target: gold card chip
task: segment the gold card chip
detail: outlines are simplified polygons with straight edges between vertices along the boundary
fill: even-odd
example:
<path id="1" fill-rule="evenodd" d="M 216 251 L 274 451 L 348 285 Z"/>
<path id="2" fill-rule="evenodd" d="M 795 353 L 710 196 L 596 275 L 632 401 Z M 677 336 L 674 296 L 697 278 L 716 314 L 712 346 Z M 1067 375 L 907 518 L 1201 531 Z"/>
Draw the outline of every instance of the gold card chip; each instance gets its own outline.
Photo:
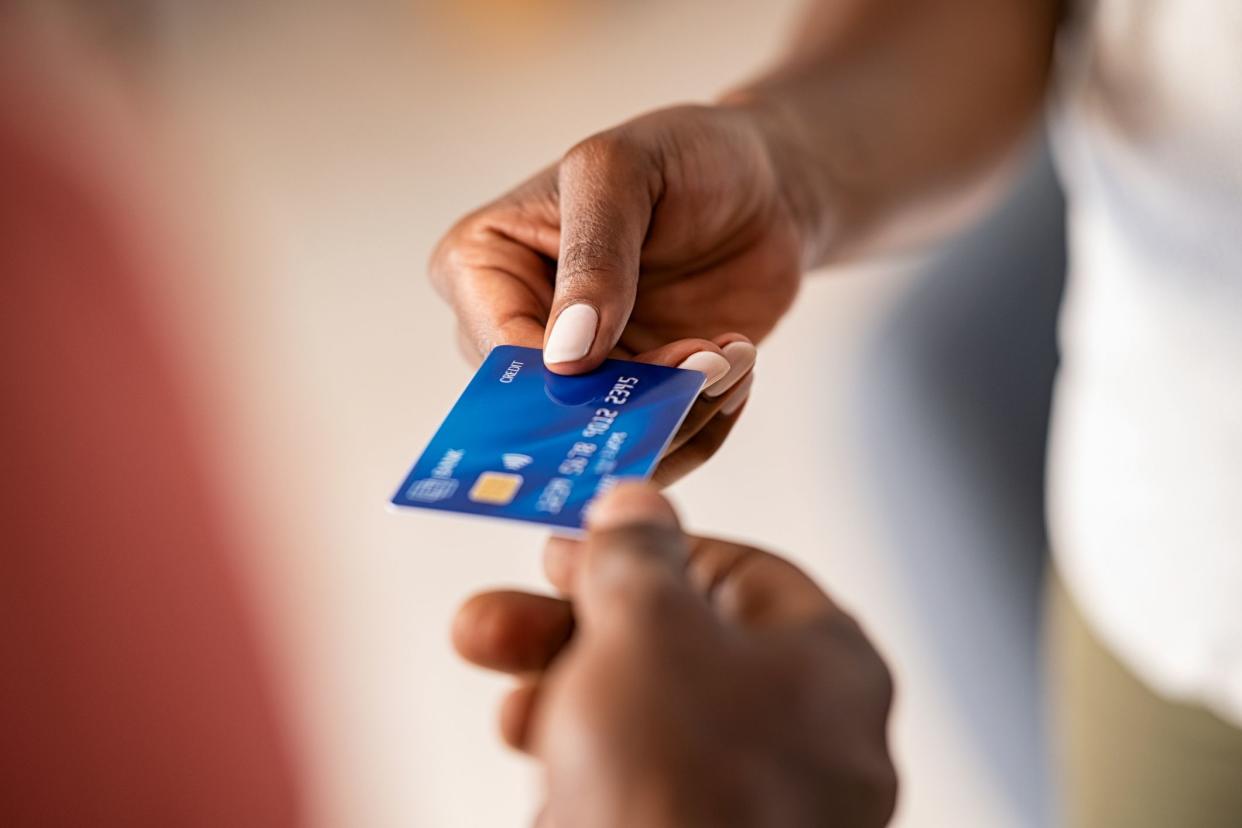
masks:
<path id="1" fill-rule="evenodd" d="M 488 471 L 480 475 L 468 493 L 469 499 L 476 502 L 494 505 L 507 505 L 514 499 L 523 482 L 522 475 Z"/>

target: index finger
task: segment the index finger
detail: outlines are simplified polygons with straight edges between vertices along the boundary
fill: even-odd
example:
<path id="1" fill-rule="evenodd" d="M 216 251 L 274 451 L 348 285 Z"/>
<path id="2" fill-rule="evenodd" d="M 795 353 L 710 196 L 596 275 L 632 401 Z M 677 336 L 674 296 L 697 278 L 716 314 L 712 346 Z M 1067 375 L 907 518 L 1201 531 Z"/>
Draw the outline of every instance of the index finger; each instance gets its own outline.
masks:
<path id="1" fill-rule="evenodd" d="M 463 342 L 481 358 L 500 343 L 540 348 L 552 303 L 554 264 L 560 242 L 558 198 L 554 170 L 547 169 L 534 176 L 505 197 L 462 219 L 437 245 L 427 266 L 432 284 L 454 309 Z"/>
<path id="2" fill-rule="evenodd" d="M 475 229 L 452 235 L 444 241 L 431 263 L 433 281 L 454 310 L 464 344 L 484 358 L 494 346 L 505 344 L 539 348 L 542 344 L 547 311 L 551 300 L 550 269 L 537 253 L 512 240 L 484 230 Z"/>

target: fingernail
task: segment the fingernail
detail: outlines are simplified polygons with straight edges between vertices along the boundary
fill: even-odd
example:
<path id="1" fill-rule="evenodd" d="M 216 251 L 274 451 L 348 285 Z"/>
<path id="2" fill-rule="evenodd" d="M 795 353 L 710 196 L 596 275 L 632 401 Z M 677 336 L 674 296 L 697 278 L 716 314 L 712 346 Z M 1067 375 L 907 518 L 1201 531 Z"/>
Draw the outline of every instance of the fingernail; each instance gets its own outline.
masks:
<path id="1" fill-rule="evenodd" d="M 588 519 L 588 528 L 593 531 L 604 531 L 636 523 L 656 524 L 670 528 L 678 528 L 676 513 L 666 499 L 650 484 L 626 481 L 618 485 L 594 503 Z"/>
<path id="2" fill-rule="evenodd" d="M 724 346 L 722 350 L 729 363 L 730 367 L 726 375 L 705 391 L 707 397 L 717 397 L 729 390 L 754 366 L 757 355 L 757 350 L 753 344 L 743 341 L 737 341 Z"/>
<path id="3" fill-rule="evenodd" d="M 592 306 L 584 304 L 574 304 L 563 309 L 557 317 L 544 349 L 544 364 L 551 364 L 576 361 L 587 355 L 594 340 L 598 321 L 598 314 Z"/>
<path id="4" fill-rule="evenodd" d="M 699 371 L 706 376 L 705 387 L 710 387 L 728 374 L 731 368 L 729 360 L 720 354 L 708 351 L 700 351 L 693 354 L 676 367 L 683 369 Z"/>
<path id="5" fill-rule="evenodd" d="M 579 543 L 568 539 L 552 536 L 545 547 L 543 565 L 550 580 L 557 584 L 567 584 L 571 582 L 574 562 Z"/>
<path id="6" fill-rule="evenodd" d="M 719 413 L 726 417 L 731 416 L 737 412 L 748 399 L 755 375 L 751 373 L 738 385 L 730 398 L 722 406 Z"/>

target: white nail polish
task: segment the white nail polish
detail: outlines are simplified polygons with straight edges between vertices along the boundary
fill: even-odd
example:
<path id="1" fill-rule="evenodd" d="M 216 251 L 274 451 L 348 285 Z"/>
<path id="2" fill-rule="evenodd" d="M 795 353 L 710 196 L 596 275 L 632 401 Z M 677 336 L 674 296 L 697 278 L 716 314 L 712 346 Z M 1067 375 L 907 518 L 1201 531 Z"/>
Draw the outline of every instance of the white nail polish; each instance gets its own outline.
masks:
<path id="1" fill-rule="evenodd" d="M 731 416 L 737 412 L 747 400 L 749 396 L 754 377 L 752 372 L 739 384 L 731 397 L 722 406 L 719 413 L 724 416 Z"/>
<path id="2" fill-rule="evenodd" d="M 728 374 L 706 392 L 708 397 L 717 397 L 730 389 L 749 372 L 754 365 L 757 357 L 757 350 L 753 344 L 743 341 L 738 341 L 726 345 L 722 349 L 731 366 Z"/>
<path id="3" fill-rule="evenodd" d="M 678 368 L 698 371 L 706 375 L 705 387 L 710 387 L 729 373 L 730 365 L 728 359 L 721 355 L 710 351 L 701 351 L 693 354 L 677 366 Z"/>
<path id="4" fill-rule="evenodd" d="M 567 307 L 560 312 L 544 347 L 544 364 L 572 362 L 585 357 L 589 352 L 595 337 L 598 321 L 598 314 L 594 308 L 585 304 L 575 304 Z"/>

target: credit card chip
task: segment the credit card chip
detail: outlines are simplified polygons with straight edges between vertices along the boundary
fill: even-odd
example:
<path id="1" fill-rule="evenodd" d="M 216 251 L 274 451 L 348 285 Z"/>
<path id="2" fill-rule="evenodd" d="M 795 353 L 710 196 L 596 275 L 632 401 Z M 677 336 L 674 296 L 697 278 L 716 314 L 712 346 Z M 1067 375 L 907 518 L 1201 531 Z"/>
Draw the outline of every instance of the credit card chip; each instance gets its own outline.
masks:
<path id="1" fill-rule="evenodd" d="M 523 482 L 522 475 L 491 471 L 485 471 L 478 478 L 470 490 L 468 495 L 469 499 L 475 502 L 501 506 L 511 503 L 515 497 Z"/>

